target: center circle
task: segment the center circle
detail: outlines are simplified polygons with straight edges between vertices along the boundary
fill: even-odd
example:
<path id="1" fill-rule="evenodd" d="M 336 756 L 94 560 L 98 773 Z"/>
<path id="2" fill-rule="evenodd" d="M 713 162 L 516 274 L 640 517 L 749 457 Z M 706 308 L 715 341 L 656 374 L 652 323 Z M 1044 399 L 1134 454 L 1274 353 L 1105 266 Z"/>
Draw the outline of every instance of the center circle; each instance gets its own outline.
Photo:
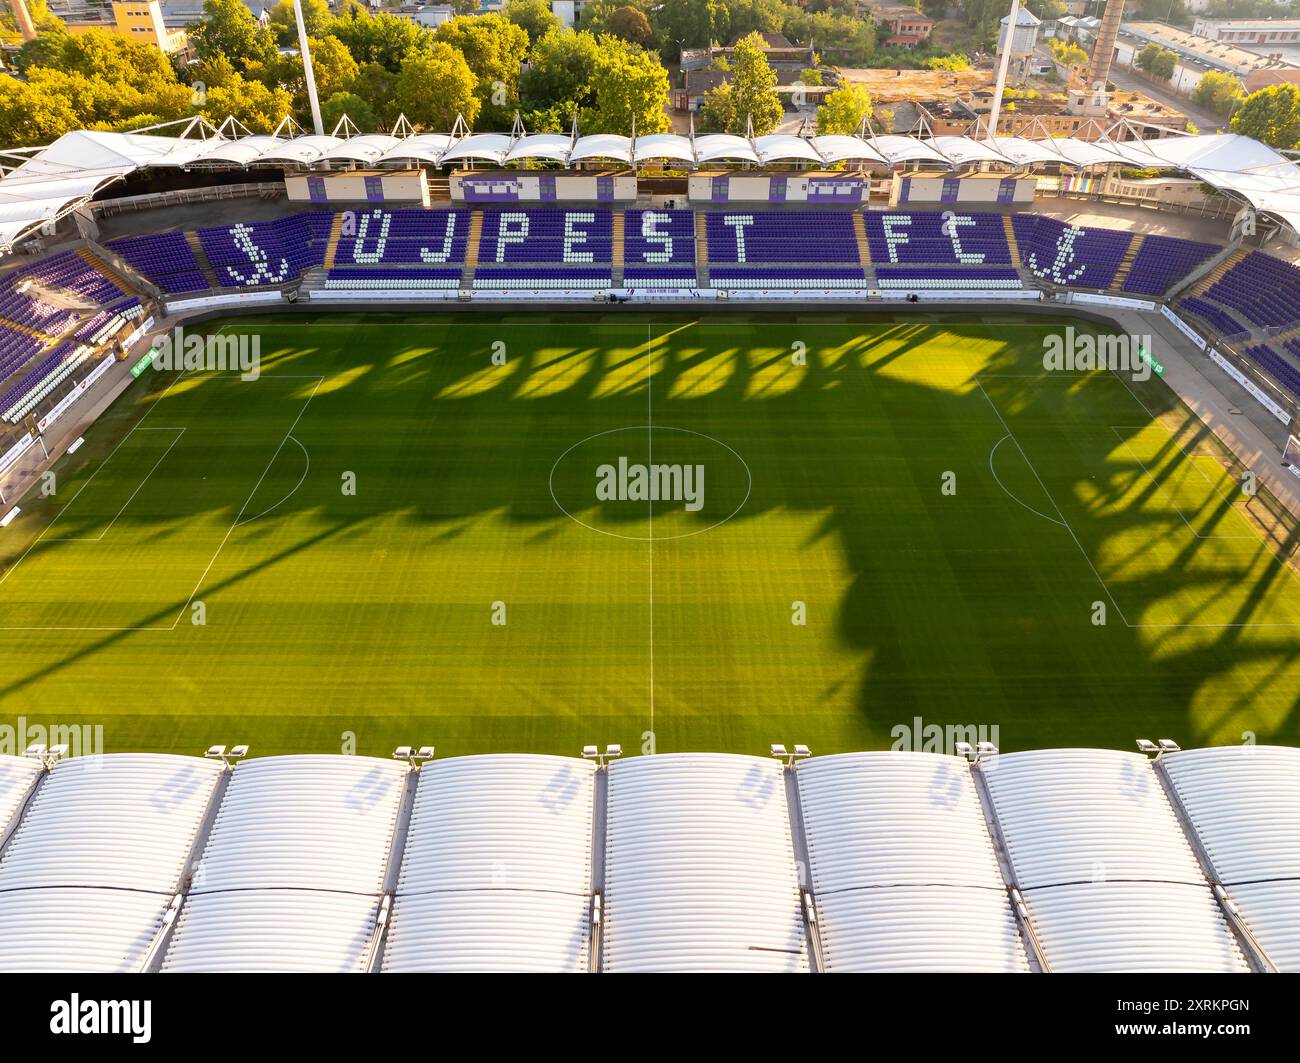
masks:
<path id="1" fill-rule="evenodd" d="M 699 535 L 729 521 L 744 507 L 752 489 L 752 474 L 743 457 L 732 447 L 712 436 L 689 429 L 659 425 L 637 425 L 598 432 L 571 445 L 554 461 L 547 479 L 552 499 L 559 511 L 584 528 L 608 536 L 642 542 L 666 541 Z"/>

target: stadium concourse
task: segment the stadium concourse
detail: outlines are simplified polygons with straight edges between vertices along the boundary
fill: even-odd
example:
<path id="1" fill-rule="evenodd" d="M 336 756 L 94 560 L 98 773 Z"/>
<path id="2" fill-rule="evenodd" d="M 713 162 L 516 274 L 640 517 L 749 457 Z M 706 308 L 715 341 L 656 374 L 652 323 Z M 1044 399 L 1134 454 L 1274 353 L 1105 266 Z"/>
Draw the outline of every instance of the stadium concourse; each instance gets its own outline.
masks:
<path id="1" fill-rule="evenodd" d="M 1058 971 L 1300 971 L 1300 749 L 1245 746 L 1188 750 L 1163 742 L 1158 756 L 1105 750 L 874 752 L 811 757 L 774 746 L 772 758 L 702 752 L 619 758 L 589 748 L 581 758 L 519 754 L 432 759 L 433 750 L 398 750 L 393 759 L 321 755 L 237 759 L 245 750 L 214 747 L 206 757 L 117 753 L 60 760 L 36 747 L 25 757 L 0 757 L 0 971 Z"/>

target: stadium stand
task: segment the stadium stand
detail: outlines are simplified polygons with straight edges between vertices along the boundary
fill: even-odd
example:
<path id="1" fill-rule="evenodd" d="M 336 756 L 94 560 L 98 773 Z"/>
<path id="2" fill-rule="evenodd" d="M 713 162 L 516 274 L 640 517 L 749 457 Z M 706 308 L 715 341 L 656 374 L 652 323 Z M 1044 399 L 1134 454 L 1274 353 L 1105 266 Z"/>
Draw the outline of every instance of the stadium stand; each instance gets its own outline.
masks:
<path id="1" fill-rule="evenodd" d="M 1189 296 L 1179 300 L 1179 307 L 1201 318 L 1222 336 L 1232 336 L 1242 334 L 1248 331 L 1232 315 L 1201 298 Z"/>
<path id="2" fill-rule="evenodd" d="M 687 210 L 632 210 L 626 212 L 624 222 L 623 283 L 626 288 L 692 288 L 696 286 L 696 241 L 694 212 Z"/>
<path id="3" fill-rule="evenodd" d="M 1037 278 L 1057 285 L 1101 289 L 1110 287 L 1132 239 L 1131 233 L 1073 226 L 1047 216 L 1018 214 L 1012 219 L 1021 259 L 1027 269 Z"/>
<path id="4" fill-rule="evenodd" d="M 1136 254 L 1130 271 L 1122 287 L 1123 292 L 1159 296 L 1168 291 L 1176 281 L 1188 274 L 1215 255 L 1220 249 L 1214 245 L 1159 235 L 1147 235 Z"/>
<path id="5" fill-rule="evenodd" d="M 470 212 L 465 210 L 373 209 L 357 213 L 352 231 L 341 235 L 334 258 L 334 266 L 372 265 L 406 263 L 426 265 L 463 265 L 469 234 Z"/>
<path id="6" fill-rule="evenodd" d="M 1300 370 L 1286 358 L 1264 343 L 1246 346 L 1244 352 L 1249 359 L 1255 363 L 1269 376 L 1280 384 L 1293 395 L 1300 399 Z"/>
<path id="7" fill-rule="evenodd" d="M 1292 326 L 1300 321 L 1300 269 L 1262 252 L 1252 252 L 1206 290 L 1204 296 L 1240 314 L 1259 328 Z"/>
<path id="8" fill-rule="evenodd" d="M 783 212 L 751 211 L 708 212 L 706 220 L 709 263 L 721 265 L 765 264 L 812 264 L 819 273 L 825 265 L 855 265 L 860 262 L 851 213 L 846 212 L 820 211 Z"/>
<path id="9" fill-rule="evenodd" d="M 277 756 L 226 766 L 204 758 L 127 754 L 75 758 L 52 765 L 0 755 L 0 901 L 0 970 L 766 971 L 1243 971 L 1300 969 L 1300 749 L 1220 747 L 1147 756 L 1106 750 L 1066 749 L 964 757 L 906 751 L 842 754 L 795 761 L 727 754 L 658 754 L 597 765 L 587 759 L 519 754 L 465 756 L 422 763 L 349 756 Z"/>
<path id="10" fill-rule="evenodd" d="M 900 265 L 1011 266 L 1012 262 L 1001 214 L 962 214 L 945 212 L 869 212 L 864 215 L 872 260 L 877 266 L 888 264 Z"/>

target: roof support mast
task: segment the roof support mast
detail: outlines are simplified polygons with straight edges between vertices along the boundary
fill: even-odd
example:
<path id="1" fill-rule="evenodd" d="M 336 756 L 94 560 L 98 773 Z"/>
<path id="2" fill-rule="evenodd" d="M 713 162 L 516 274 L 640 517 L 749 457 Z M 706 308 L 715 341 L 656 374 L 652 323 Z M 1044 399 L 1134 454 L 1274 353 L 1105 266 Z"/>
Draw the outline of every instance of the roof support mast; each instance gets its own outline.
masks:
<path id="1" fill-rule="evenodd" d="M 307 34 L 300 0 L 292 0 L 297 26 L 300 52 L 303 62 L 305 78 L 315 134 L 319 136 L 325 135 L 312 64 Z"/>
<path id="2" fill-rule="evenodd" d="M 1020 0 L 1012 0 L 1007 32 L 1007 38 L 1000 57 L 993 100 L 989 116 L 987 139 L 991 141 L 997 136 L 999 118 L 1015 33 L 1017 27 L 1020 9 Z"/>

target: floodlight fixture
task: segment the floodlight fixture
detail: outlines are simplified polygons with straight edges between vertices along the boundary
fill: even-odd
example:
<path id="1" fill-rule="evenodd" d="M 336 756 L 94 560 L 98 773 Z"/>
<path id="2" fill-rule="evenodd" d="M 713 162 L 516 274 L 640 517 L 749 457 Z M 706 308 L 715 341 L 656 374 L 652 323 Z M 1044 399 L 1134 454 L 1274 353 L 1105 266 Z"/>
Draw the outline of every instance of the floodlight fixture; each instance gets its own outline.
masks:
<path id="1" fill-rule="evenodd" d="M 233 767 L 233 762 L 247 756 L 249 748 L 247 744 L 241 744 L 228 747 L 224 745 L 212 745 L 204 753 L 205 758 L 221 760 L 227 768 Z"/>
<path id="2" fill-rule="evenodd" d="M 47 746 L 42 743 L 31 743 L 24 751 L 24 756 L 36 759 L 44 759 L 47 752 Z"/>
<path id="3" fill-rule="evenodd" d="M 1158 740 L 1159 749 L 1163 752 L 1176 752 L 1181 751 L 1181 746 L 1173 740 L 1168 738 L 1163 738 Z"/>
<path id="4" fill-rule="evenodd" d="M 599 751 L 597 746 L 593 745 L 585 745 L 582 750 L 582 757 L 588 759 L 597 759 L 599 756 Z"/>
<path id="5" fill-rule="evenodd" d="M 973 759 L 975 755 L 975 748 L 969 743 L 964 741 L 955 743 L 955 753 L 960 756 L 964 757 L 968 759 Z"/>
<path id="6" fill-rule="evenodd" d="M 421 762 L 430 760 L 434 758 L 436 753 L 436 748 L 430 745 L 428 746 L 422 746 L 417 749 L 414 755 L 414 759 Z"/>
<path id="7" fill-rule="evenodd" d="M 784 744 L 773 743 L 770 747 L 770 752 L 771 756 L 779 758 L 788 758 L 789 754 Z"/>
<path id="8" fill-rule="evenodd" d="M 1136 746 L 1139 752 L 1150 754 L 1159 753 L 1159 747 L 1153 742 L 1146 738 L 1138 738 L 1136 741 Z"/>

